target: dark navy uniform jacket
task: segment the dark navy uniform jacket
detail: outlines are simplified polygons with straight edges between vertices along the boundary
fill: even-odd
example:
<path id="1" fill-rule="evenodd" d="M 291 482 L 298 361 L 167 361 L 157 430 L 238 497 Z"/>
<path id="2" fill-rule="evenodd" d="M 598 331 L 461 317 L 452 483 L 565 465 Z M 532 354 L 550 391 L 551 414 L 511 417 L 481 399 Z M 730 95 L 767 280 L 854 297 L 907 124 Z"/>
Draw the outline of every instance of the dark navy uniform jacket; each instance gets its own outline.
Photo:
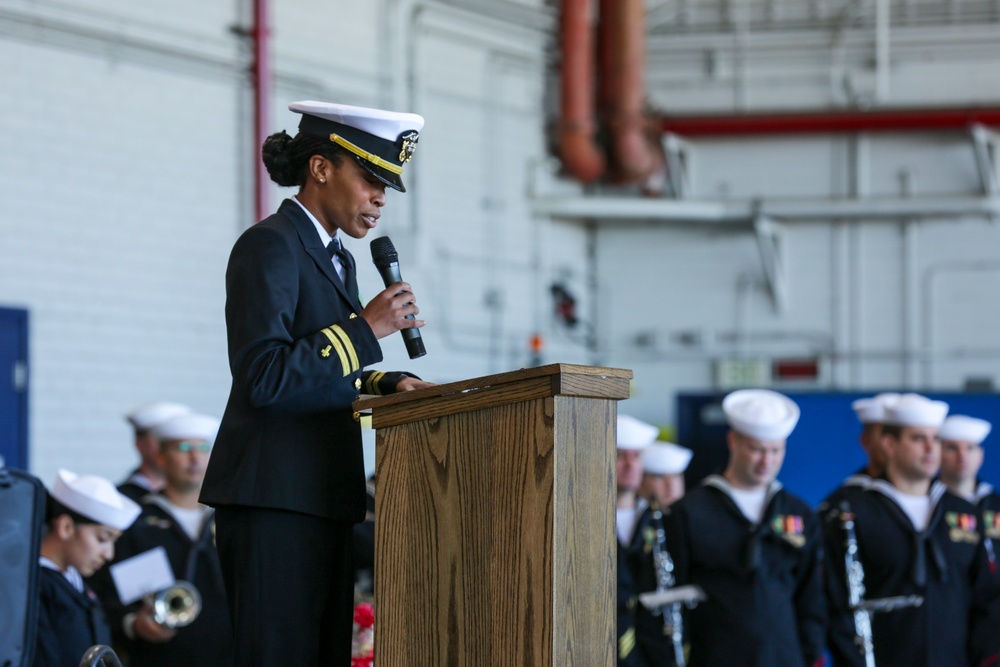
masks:
<path id="1" fill-rule="evenodd" d="M 676 567 L 678 585 L 693 584 L 702 587 L 708 598 L 688 612 L 686 629 L 690 638 L 689 666 L 739 665 L 743 667 L 802 667 L 811 665 L 823 655 L 826 626 L 826 610 L 821 574 L 821 546 L 819 521 L 805 502 L 783 490 L 778 482 L 771 483 L 760 524 L 749 522 L 732 499 L 725 478 L 711 474 L 702 485 L 671 506 L 667 518 L 667 542 Z"/>
<path id="2" fill-rule="evenodd" d="M 629 566 L 633 576 L 637 593 L 651 592 L 657 590 L 658 580 L 654 558 L 654 550 L 657 539 L 657 529 L 665 529 L 665 521 L 663 515 L 657 506 L 653 505 L 646 508 L 640 517 L 628 556 Z M 675 663 L 673 645 L 670 637 L 664 634 L 664 620 L 662 615 L 645 608 L 641 603 L 636 605 L 636 629 L 637 649 L 640 656 L 640 664 L 656 667 L 673 667 Z M 665 550 L 670 553 L 670 544 L 664 544 Z"/>
<path id="3" fill-rule="evenodd" d="M 230 663 L 232 652 L 232 629 L 218 557 L 214 542 L 214 522 L 210 517 L 205 523 L 197 540 L 192 540 L 164 507 L 165 499 L 159 495 L 148 495 L 144 498 L 142 514 L 117 542 L 114 564 L 158 547 L 163 546 L 176 579 L 191 582 L 198 590 L 202 599 L 202 611 L 191 625 L 177 629 L 176 637 L 164 643 L 150 643 L 139 637 L 128 641 L 124 636 L 123 621 L 126 614 L 138 611 L 142 602 L 135 602 L 127 606 L 121 604 L 107 566 L 90 580 L 106 608 L 117 640 L 125 646 L 134 664 L 144 666 L 223 667 Z"/>
<path id="4" fill-rule="evenodd" d="M 124 495 L 137 503 L 141 503 L 143 498 L 153 491 L 142 483 L 140 470 L 138 468 L 131 472 L 128 478 L 123 482 L 117 486 L 117 490 Z"/>
<path id="5" fill-rule="evenodd" d="M 817 509 L 817 513 L 822 518 L 827 511 L 839 511 L 841 501 L 847 500 L 849 502 L 856 494 L 861 493 L 868 488 L 872 481 L 871 477 L 867 471 L 867 467 L 864 467 L 849 477 L 845 479 L 841 486 L 830 493 L 820 504 Z"/>
<path id="6" fill-rule="evenodd" d="M 226 314 L 232 387 L 200 496 L 206 505 L 236 505 L 293 511 L 335 520 L 358 522 L 365 517 L 365 477 L 360 425 L 354 418 L 352 403 L 360 392 L 376 394 L 392 393 L 403 374 L 365 371 L 365 367 L 382 360 L 380 345 L 366 321 L 357 315 L 363 310 L 355 288 L 344 287 L 311 220 L 296 201 L 285 200 L 274 214 L 243 232 L 232 249 L 226 276 L 227 293 Z"/>
<path id="7" fill-rule="evenodd" d="M 1000 493 L 997 493 L 992 485 L 984 482 L 978 482 L 974 500 L 974 504 L 982 511 L 986 511 L 993 512 L 994 517 L 1000 511 Z M 987 522 L 985 526 L 988 537 L 995 541 L 1000 537 L 1000 520 L 995 524 L 991 525 L 992 522 Z"/>
<path id="8" fill-rule="evenodd" d="M 86 585 L 83 593 L 78 592 L 60 572 L 40 566 L 39 581 L 40 601 L 34 667 L 76 667 L 90 647 L 97 644 L 111 645 L 111 638 L 109 624 L 96 595 Z"/>
<path id="9" fill-rule="evenodd" d="M 637 594 L 657 590 L 652 551 L 656 531 L 655 509 L 646 504 L 645 500 L 638 500 L 637 509 L 639 516 L 630 544 L 624 545 L 618 540 L 618 619 L 619 667 L 673 667 L 674 661 L 670 639 L 663 634 L 663 621 L 661 616 L 655 616 L 638 602 Z"/>
<path id="10" fill-rule="evenodd" d="M 860 559 L 864 572 L 865 598 L 869 600 L 895 596 L 922 595 L 923 605 L 871 614 L 875 661 L 881 667 L 966 667 L 997 659 L 998 635 L 983 631 L 998 591 L 994 560 L 991 565 L 992 544 L 983 540 L 982 522 L 974 505 L 946 491 L 943 484 L 935 481 L 930 488 L 931 518 L 925 530 L 918 531 L 890 494 L 892 487 L 885 478 L 872 480 L 867 490 L 850 498 Z M 832 510 L 824 516 L 824 538 L 827 555 L 826 575 L 834 581 L 827 587 L 831 594 L 831 653 L 837 665 L 865 665 L 861 652 L 854 647 L 854 621 L 847 604 L 848 593 L 844 563 L 844 536 L 839 514 Z"/>

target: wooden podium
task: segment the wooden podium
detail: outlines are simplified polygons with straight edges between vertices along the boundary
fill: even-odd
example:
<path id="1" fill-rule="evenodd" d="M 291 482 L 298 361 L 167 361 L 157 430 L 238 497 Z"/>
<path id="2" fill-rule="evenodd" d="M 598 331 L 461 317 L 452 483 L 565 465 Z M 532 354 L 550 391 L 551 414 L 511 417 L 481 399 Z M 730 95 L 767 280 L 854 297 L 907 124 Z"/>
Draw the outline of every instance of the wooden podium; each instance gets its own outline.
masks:
<path id="1" fill-rule="evenodd" d="M 376 435 L 376 497 L 375 654 L 377 664 L 395 667 L 566 666 L 611 667 L 616 663 L 615 436 L 617 401 L 629 397 L 630 370 L 555 364 L 381 397 L 363 396 L 354 404 L 357 411 L 371 411 Z"/>

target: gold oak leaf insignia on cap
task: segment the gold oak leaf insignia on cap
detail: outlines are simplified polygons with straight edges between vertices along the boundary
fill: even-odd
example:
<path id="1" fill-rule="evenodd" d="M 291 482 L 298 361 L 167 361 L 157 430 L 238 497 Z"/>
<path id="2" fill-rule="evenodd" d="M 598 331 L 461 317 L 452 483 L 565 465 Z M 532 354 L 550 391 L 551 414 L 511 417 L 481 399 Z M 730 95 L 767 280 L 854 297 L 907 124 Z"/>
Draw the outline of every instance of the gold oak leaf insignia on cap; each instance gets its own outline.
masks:
<path id="1" fill-rule="evenodd" d="M 398 158 L 401 163 L 407 163 L 412 157 L 418 141 L 419 134 L 416 132 L 410 132 L 402 136 L 403 144 Z"/>

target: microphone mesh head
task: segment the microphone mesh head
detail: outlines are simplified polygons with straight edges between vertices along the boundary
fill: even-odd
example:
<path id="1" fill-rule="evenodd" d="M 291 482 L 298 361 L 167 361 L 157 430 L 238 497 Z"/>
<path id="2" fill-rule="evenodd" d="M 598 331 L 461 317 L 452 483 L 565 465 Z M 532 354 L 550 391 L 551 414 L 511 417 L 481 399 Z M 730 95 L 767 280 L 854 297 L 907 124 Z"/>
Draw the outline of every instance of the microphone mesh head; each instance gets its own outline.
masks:
<path id="1" fill-rule="evenodd" d="M 373 262 L 378 267 L 386 267 L 398 261 L 398 256 L 390 239 L 386 236 L 377 238 L 371 242 L 370 246 Z"/>

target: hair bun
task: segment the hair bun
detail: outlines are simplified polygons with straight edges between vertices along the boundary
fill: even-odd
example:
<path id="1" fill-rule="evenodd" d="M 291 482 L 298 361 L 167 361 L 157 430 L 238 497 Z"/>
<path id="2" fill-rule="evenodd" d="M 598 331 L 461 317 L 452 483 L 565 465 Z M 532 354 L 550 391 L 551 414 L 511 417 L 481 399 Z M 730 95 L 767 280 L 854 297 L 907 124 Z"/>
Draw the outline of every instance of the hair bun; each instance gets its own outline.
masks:
<path id="1" fill-rule="evenodd" d="M 287 187 L 297 185 L 298 175 L 294 171 L 289 152 L 289 147 L 293 138 L 285 132 L 285 130 L 268 136 L 262 145 L 261 154 L 263 162 L 272 181 L 280 186 Z"/>

